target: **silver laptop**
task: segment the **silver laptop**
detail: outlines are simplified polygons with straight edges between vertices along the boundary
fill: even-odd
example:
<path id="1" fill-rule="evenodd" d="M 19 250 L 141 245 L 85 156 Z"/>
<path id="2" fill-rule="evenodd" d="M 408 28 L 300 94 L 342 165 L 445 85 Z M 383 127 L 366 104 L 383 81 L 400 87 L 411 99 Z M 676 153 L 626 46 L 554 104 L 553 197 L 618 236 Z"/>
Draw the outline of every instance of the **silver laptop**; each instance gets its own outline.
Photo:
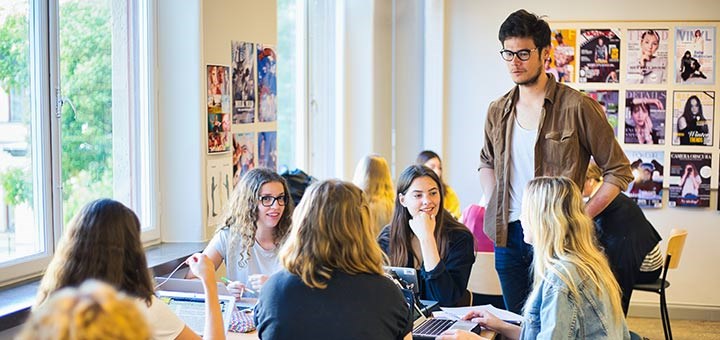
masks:
<path id="1" fill-rule="evenodd" d="M 198 280 L 171 279 L 160 286 L 160 290 L 155 291 L 157 298 L 166 303 L 175 314 L 189 327 L 196 333 L 202 336 L 204 331 L 205 321 L 205 296 L 202 283 Z M 230 325 L 232 313 L 235 309 L 235 297 L 230 294 L 222 283 L 218 283 L 219 300 L 223 322 L 223 328 L 226 334 Z M 156 278 L 160 282 L 165 279 L 160 278 Z M 198 285 L 200 289 L 198 293 Z"/>
<path id="2" fill-rule="evenodd" d="M 384 266 L 385 271 L 389 273 L 391 272 L 395 274 L 401 280 L 399 280 L 403 288 L 412 290 L 414 294 L 419 294 L 419 286 L 418 282 L 417 273 L 414 268 L 406 267 L 400 267 Z"/>
<path id="3" fill-rule="evenodd" d="M 479 334 L 481 328 L 479 324 L 473 322 L 462 320 L 445 319 L 437 318 L 426 318 L 420 311 L 416 304 L 415 307 L 415 314 L 416 318 L 413 324 L 413 339 L 434 339 L 446 330 L 453 329 L 463 330 Z"/>

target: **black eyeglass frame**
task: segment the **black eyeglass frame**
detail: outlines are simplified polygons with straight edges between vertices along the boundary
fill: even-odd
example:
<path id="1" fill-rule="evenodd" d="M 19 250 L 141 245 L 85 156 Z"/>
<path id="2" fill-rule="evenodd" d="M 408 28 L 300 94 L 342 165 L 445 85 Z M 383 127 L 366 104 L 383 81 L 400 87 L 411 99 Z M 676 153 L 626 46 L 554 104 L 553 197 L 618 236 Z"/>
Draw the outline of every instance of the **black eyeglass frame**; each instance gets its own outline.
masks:
<path id="1" fill-rule="evenodd" d="M 288 201 L 288 197 L 285 195 L 274 197 L 276 196 L 261 196 L 259 199 L 260 204 L 266 207 L 272 207 L 276 200 L 279 206 L 284 206 L 286 205 Z M 270 204 L 265 202 L 269 200 Z"/>
<path id="2" fill-rule="evenodd" d="M 536 48 L 528 49 L 522 49 L 517 51 L 513 51 L 506 49 L 500 50 L 499 52 L 501 56 L 502 59 L 506 61 L 511 61 L 517 56 L 519 60 L 524 61 L 525 61 L 529 60 L 531 56 L 533 51 L 539 50 L 537 47 Z M 527 53 L 526 57 L 522 57 L 521 54 L 525 54 L 523 53 Z M 505 54 L 509 54 L 511 56 L 508 58 L 506 58 Z"/>

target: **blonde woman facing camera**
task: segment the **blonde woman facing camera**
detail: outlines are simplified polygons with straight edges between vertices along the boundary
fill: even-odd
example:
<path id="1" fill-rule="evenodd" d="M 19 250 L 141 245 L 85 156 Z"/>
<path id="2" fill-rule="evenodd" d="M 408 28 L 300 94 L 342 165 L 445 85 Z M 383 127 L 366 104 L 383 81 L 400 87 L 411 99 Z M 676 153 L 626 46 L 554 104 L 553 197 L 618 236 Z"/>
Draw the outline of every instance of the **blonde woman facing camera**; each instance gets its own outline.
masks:
<path id="1" fill-rule="evenodd" d="M 359 162 L 356 167 L 353 179 L 353 183 L 363 190 L 368 200 L 373 223 L 373 227 L 375 235 L 379 234 L 381 229 L 391 222 L 394 205 L 394 196 L 391 172 L 386 160 L 381 156 L 373 154 L 363 157 Z"/>
<path id="2" fill-rule="evenodd" d="M 122 293 L 118 293 L 110 285 L 90 279 L 77 288 L 70 287 L 64 288 L 53 294 L 41 307 L 34 310 L 16 340 L 93 339 L 142 340 L 151 339 L 150 329 L 145 318 L 133 299 Z"/>
<path id="3" fill-rule="evenodd" d="M 384 276 L 382 252 L 375 242 L 368 205 L 361 190 L 350 183 L 334 180 L 329 180 L 311 186 L 304 196 L 293 216 L 293 226 L 289 237 L 280 252 L 280 261 L 285 269 L 270 277 L 254 311 L 259 338 L 266 339 L 410 339 L 411 323 L 409 319 L 409 311 L 402 294 L 392 281 Z"/>
<path id="4" fill-rule="evenodd" d="M 533 245 L 533 267 L 534 287 L 524 307 L 524 320 L 521 327 L 507 323 L 484 311 L 472 311 L 464 319 L 470 319 L 498 332 L 510 339 L 630 339 L 621 306 L 620 290 L 607 261 L 595 240 L 593 222 L 584 212 L 582 197 L 576 185 L 567 177 L 537 177 L 529 182 L 522 201 L 522 223 L 525 242 Z M 478 339 L 477 335 L 460 331 L 450 331 L 438 339 Z"/>

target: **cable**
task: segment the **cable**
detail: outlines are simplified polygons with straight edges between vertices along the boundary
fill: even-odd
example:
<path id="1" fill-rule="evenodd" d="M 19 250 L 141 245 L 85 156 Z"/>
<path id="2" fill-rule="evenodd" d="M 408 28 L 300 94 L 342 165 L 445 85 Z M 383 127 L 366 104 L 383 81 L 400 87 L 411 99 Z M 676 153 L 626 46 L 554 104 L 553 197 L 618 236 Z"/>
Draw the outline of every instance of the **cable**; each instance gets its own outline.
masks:
<path id="1" fill-rule="evenodd" d="M 159 287 L 166 283 L 171 277 L 172 279 L 172 275 L 186 263 L 184 261 L 178 265 L 163 281 L 155 286 L 154 289 L 155 291 Z"/>

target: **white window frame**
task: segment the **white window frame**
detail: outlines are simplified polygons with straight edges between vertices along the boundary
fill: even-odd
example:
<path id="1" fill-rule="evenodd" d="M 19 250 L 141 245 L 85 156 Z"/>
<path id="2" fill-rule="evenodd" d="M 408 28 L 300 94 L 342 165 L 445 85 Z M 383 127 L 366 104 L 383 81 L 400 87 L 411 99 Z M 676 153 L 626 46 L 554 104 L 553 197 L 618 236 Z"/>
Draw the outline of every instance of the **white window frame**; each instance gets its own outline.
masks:
<path id="1" fill-rule="evenodd" d="M 33 210 L 35 214 L 35 223 L 40 226 L 39 234 L 44 236 L 41 242 L 42 250 L 35 254 L 0 263 L 0 287 L 39 276 L 49 263 L 63 232 L 60 127 L 60 115 L 62 104 L 59 75 L 59 0 L 30 0 L 28 21 L 30 64 L 31 110 L 33 114 L 31 119 L 33 182 Z M 128 92 L 124 103 L 117 104 L 113 97 L 113 107 L 120 106 L 125 112 L 113 110 L 113 116 L 120 115 L 126 122 L 119 125 L 120 133 L 125 134 L 126 149 L 120 159 L 131 162 L 125 175 L 130 177 L 131 187 L 118 195 L 118 185 L 114 184 L 114 196 L 134 210 L 139 215 L 143 227 L 142 240 L 146 245 L 159 243 L 161 239 L 156 200 L 158 196 L 157 153 L 157 114 L 155 76 L 156 68 L 156 2 L 151 0 L 111 0 L 112 7 L 125 6 L 125 33 L 118 38 L 123 39 L 129 52 L 119 60 L 113 60 L 113 67 L 126 68 L 126 81 Z M 113 89 L 117 85 L 113 78 Z M 114 136 L 116 126 L 113 120 Z"/>

